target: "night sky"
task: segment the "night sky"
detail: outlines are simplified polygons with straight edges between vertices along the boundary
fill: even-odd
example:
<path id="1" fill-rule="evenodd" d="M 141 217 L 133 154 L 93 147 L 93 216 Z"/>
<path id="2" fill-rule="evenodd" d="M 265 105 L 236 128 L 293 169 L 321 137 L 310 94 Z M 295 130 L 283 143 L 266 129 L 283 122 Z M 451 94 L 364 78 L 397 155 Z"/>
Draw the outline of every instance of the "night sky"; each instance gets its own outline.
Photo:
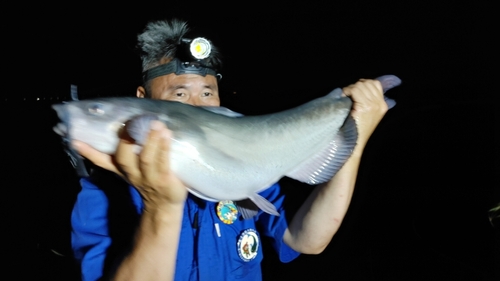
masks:
<path id="1" fill-rule="evenodd" d="M 82 99 L 100 96 L 133 96 L 140 81 L 140 61 L 135 48 L 135 38 L 149 20 L 176 18 L 187 20 L 194 33 L 209 38 L 222 52 L 224 61 L 221 98 L 222 105 L 247 115 L 270 113 L 296 106 L 363 78 L 394 74 L 402 79 L 403 85 L 386 93 L 398 103 L 385 117 L 370 140 L 364 154 L 351 207 L 340 230 L 324 253 L 314 256 L 303 255 L 290 264 L 281 264 L 266 242 L 263 266 L 265 280 L 287 280 L 305 273 L 313 280 L 495 280 L 499 278 L 499 225 L 493 228 L 488 219 L 488 210 L 500 202 L 499 151 L 499 120 L 496 83 L 498 57 L 494 43 L 498 35 L 493 18 L 493 7 L 476 4 L 453 6 L 420 3 L 384 5 L 372 3 L 367 6 L 353 3 L 312 6 L 307 2 L 294 6 L 285 5 L 275 8 L 237 3 L 222 7 L 205 7 L 209 2 L 199 6 L 181 1 L 170 1 L 160 5 L 142 1 L 140 5 L 123 4 L 115 9 L 76 4 L 64 14 L 55 11 L 36 16 L 36 30 L 15 26 L 16 42 L 31 42 L 28 38 L 36 38 L 40 60 L 32 58 L 31 52 L 22 51 L 26 64 L 36 70 L 37 82 L 28 80 L 15 84 L 24 90 L 2 95 L 3 120 L 12 120 L 12 109 L 28 116 L 29 122 L 8 122 L 4 147 L 4 182 L 8 239 L 6 269 L 18 280 L 78 280 L 69 245 L 69 216 L 79 187 L 77 178 L 63 151 L 58 138 L 51 130 L 58 120 L 50 108 L 51 103 L 69 99 L 70 84 L 77 84 Z M 281 183 L 287 196 L 287 208 L 293 213 L 313 188 L 285 178 Z M 52 249 L 66 257 L 55 255 Z"/>

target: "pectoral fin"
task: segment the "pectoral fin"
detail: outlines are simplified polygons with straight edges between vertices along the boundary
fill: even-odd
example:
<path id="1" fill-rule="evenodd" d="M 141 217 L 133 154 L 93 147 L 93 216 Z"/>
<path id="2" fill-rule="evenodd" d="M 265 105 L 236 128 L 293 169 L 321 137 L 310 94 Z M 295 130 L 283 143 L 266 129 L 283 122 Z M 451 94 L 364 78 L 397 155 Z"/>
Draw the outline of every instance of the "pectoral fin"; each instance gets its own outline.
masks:
<path id="1" fill-rule="evenodd" d="M 68 145 L 66 145 L 64 149 L 69 158 L 70 162 L 76 171 L 78 176 L 81 177 L 88 177 L 89 175 L 86 166 L 84 162 L 84 158 L 81 156 L 73 149 Z"/>
<path id="2" fill-rule="evenodd" d="M 327 147 L 321 152 L 304 162 L 286 175 L 287 176 L 296 180 L 309 184 L 319 184 L 329 181 L 340 169 L 350 156 L 356 144 L 358 134 L 356 124 L 353 118 L 349 114 L 344 124 L 336 135 L 332 139 Z"/>

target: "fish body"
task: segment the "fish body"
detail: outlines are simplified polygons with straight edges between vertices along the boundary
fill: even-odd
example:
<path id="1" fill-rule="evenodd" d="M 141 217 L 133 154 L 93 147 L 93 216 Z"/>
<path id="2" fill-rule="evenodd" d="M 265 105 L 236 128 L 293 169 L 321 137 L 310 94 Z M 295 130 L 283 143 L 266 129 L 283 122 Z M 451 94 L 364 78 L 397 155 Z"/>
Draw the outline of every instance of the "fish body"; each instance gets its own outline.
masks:
<path id="1" fill-rule="evenodd" d="M 350 116 L 352 102 L 350 98 L 342 96 L 342 89 L 336 89 L 329 94 L 294 108 L 277 113 L 257 116 L 240 116 L 224 108 L 213 108 L 197 107 L 177 102 L 134 98 L 108 98 L 70 102 L 53 106 L 62 122 L 53 129 L 68 141 L 79 140 L 104 153 L 113 154 L 119 140 L 118 133 L 125 125 L 128 133 L 141 145 L 149 130 L 149 124 L 152 119 L 162 120 L 172 132 L 170 159 L 171 169 L 188 188 L 190 192 L 201 198 L 211 201 L 249 199 L 264 211 L 273 214 L 278 214 L 272 204 L 257 194 L 283 177 L 287 176 L 309 184 L 317 184 L 328 181 L 339 170 L 350 155 L 356 144 L 357 132 L 355 123 Z"/>

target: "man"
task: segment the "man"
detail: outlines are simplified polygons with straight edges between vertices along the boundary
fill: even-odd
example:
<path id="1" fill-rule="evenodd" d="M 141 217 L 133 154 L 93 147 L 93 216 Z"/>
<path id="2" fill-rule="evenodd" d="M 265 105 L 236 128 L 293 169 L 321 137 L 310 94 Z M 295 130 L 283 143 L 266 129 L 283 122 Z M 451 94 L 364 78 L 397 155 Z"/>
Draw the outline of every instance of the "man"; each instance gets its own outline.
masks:
<path id="1" fill-rule="evenodd" d="M 133 144 L 124 139 L 118 145 L 115 155 L 105 155 L 80 142 L 75 142 L 74 146 L 80 154 L 99 166 L 117 174 L 128 181 L 135 188 L 130 188 L 131 202 L 127 207 L 139 218 L 134 241 L 119 243 L 120 235 L 112 238 L 111 206 L 113 198 L 104 191 L 111 188 L 95 177 L 82 179 L 82 188 L 72 215 L 73 232 L 72 241 L 76 256 L 81 262 L 83 280 L 95 280 L 107 274 L 117 280 L 261 280 L 260 262 L 262 258 L 262 250 L 260 246 L 260 235 L 270 236 L 282 262 L 289 262 L 301 253 L 318 254 L 324 250 L 338 229 L 348 208 L 353 191 L 362 152 L 370 136 L 387 110 L 380 83 L 374 80 L 362 80 L 345 88 L 343 92 L 354 100 L 352 114 L 358 126 L 358 142 L 353 154 L 330 182 L 315 188 L 288 225 L 278 183 L 260 194 L 274 204 L 281 216 L 274 216 L 261 212 L 253 218 L 244 220 L 238 212 L 238 202 L 223 201 L 217 203 L 207 202 L 188 194 L 186 188 L 169 169 L 170 131 L 160 122 L 152 122 L 147 142 L 138 156 L 135 152 Z M 144 87 L 138 87 L 137 96 L 184 102 L 196 106 L 220 106 L 216 71 L 219 61 L 213 45 L 202 40 L 198 42 L 185 37 L 187 30 L 186 24 L 178 21 L 167 22 L 163 21 L 149 24 L 138 38 L 143 53 Z M 122 245 L 122 252 L 115 257 L 110 257 L 118 245 Z M 187 44 L 191 44 L 191 53 L 186 56 Z M 127 221 L 126 211 L 120 218 Z M 130 215 L 130 225 L 135 215 Z M 211 47 L 210 55 L 205 55 Z"/>

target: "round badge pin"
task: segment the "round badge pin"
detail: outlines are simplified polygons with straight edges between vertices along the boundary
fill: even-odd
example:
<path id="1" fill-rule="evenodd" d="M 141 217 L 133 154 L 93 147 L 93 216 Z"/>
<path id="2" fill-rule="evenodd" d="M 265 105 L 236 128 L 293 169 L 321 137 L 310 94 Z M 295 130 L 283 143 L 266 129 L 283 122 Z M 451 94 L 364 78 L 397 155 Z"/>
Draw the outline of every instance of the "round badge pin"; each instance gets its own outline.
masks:
<path id="1" fill-rule="evenodd" d="M 238 211 L 237 207 L 232 200 L 225 200 L 219 202 L 216 209 L 217 215 L 222 222 L 226 224 L 231 224 L 235 222 L 233 221 L 236 221 L 238 217 Z"/>
<path id="2" fill-rule="evenodd" d="M 193 57 L 197 59 L 202 59 L 206 58 L 210 55 L 211 51 L 211 46 L 210 42 L 206 39 L 202 37 L 199 37 L 192 40 L 190 46 L 190 51 Z"/>
<path id="3" fill-rule="evenodd" d="M 257 234 L 256 230 L 252 229 L 246 229 L 240 236 L 238 240 L 237 247 L 238 253 L 240 257 L 243 261 L 248 262 L 252 260 L 256 257 L 258 253 L 259 243 L 260 243 L 258 234 Z"/>

